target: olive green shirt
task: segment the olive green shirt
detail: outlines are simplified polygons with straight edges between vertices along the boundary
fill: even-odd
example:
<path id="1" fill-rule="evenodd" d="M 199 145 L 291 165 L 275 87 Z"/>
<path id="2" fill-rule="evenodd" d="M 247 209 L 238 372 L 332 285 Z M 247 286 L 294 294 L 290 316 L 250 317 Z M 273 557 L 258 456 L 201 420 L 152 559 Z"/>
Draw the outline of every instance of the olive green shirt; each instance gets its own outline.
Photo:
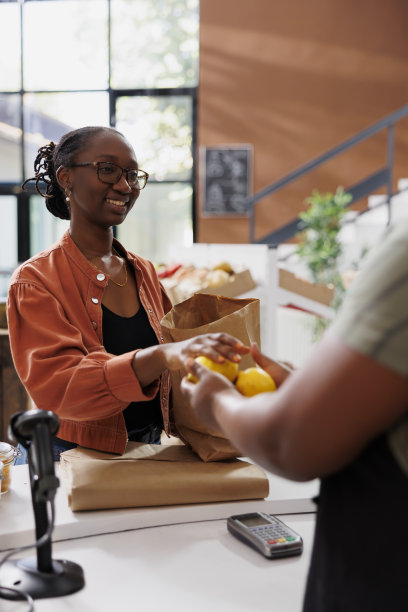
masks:
<path id="1" fill-rule="evenodd" d="M 403 376 L 408 378 L 408 220 L 402 220 L 388 229 L 381 243 L 368 254 L 367 259 L 348 292 L 337 318 L 329 330 L 338 336 L 349 346 L 357 351 L 366 355 Z M 389 446 L 399 465 L 408 477 L 408 410 L 403 419 L 390 430 L 387 435 Z"/>

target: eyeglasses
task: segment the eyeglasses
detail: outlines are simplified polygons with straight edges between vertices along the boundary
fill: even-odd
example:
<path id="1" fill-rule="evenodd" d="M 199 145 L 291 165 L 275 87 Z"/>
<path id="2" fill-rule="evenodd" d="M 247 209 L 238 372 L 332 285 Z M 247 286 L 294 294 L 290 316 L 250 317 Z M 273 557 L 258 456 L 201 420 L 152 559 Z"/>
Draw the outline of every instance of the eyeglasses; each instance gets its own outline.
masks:
<path id="1" fill-rule="evenodd" d="M 142 170 L 130 169 L 125 169 L 114 163 L 110 162 L 82 162 L 74 164 L 71 164 L 71 167 L 93 166 L 96 170 L 98 178 L 101 182 L 109 184 L 114 184 L 118 183 L 124 173 L 129 187 L 136 188 L 140 190 L 144 188 L 149 177 L 148 173 Z"/>

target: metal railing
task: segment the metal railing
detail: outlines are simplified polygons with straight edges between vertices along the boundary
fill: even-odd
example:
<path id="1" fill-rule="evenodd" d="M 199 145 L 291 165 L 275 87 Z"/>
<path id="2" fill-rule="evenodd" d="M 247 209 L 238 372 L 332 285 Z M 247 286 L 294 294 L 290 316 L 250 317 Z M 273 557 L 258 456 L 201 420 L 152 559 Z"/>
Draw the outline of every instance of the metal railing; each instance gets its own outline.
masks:
<path id="1" fill-rule="evenodd" d="M 249 221 L 249 241 L 252 243 L 277 245 L 289 239 L 303 229 L 303 223 L 298 217 L 260 239 L 255 239 L 255 215 L 257 202 L 280 190 L 301 177 L 342 153 L 387 128 L 387 148 L 386 165 L 377 170 L 357 183 L 345 189 L 352 197 L 348 207 L 358 200 L 373 193 L 378 188 L 386 186 L 387 190 L 386 201 L 388 205 L 388 217 L 390 221 L 390 202 L 393 195 L 393 176 L 395 136 L 394 127 L 397 122 L 408 116 L 408 104 L 399 109 L 331 149 L 325 153 L 310 161 L 273 183 L 259 191 L 247 200 L 247 206 Z"/>

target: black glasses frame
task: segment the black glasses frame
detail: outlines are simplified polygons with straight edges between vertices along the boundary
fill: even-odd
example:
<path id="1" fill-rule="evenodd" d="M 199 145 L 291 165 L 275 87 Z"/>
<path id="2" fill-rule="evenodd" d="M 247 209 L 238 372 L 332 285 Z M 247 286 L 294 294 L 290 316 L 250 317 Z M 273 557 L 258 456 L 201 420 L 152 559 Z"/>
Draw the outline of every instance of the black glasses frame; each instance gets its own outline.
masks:
<path id="1" fill-rule="evenodd" d="M 123 175 L 124 174 L 128 183 L 130 187 L 135 188 L 142 190 L 146 185 L 149 177 L 148 173 L 140 169 L 137 170 L 132 168 L 130 169 L 126 169 L 113 162 L 107 161 L 94 161 L 92 162 L 80 162 L 70 165 L 70 167 L 80 167 L 93 166 L 96 170 L 98 179 L 105 184 L 114 184 L 118 183 Z M 105 165 L 107 164 L 114 166 L 120 169 L 121 173 L 117 180 L 113 183 L 102 179 L 99 174 L 101 165 Z M 141 188 L 140 185 L 130 183 L 128 178 L 128 174 L 130 171 L 137 172 L 137 180 L 142 179 L 144 180 L 144 184 Z"/>

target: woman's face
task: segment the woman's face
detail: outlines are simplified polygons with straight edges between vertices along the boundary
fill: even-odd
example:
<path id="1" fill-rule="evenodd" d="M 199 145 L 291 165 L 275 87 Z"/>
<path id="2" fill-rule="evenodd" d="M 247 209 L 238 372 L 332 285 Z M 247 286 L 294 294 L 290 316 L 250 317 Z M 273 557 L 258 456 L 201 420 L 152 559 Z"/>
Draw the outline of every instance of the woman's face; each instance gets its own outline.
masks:
<path id="1" fill-rule="evenodd" d="M 108 184 L 101 181 L 98 177 L 95 165 L 69 168 L 69 182 L 71 193 L 70 197 L 71 223 L 84 222 L 104 227 L 110 227 L 122 223 L 133 206 L 140 193 L 139 188 L 131 188 L 127 182 L 124 172 L 116 184 Z M 138 169 L 138 164 L 132 147 L 122 136 L 113 132 L 102 131 L 91 137 L 88 146 L 75 156 L 74 163 L 93 162 L 112 162 L 125 169 Z"/>

